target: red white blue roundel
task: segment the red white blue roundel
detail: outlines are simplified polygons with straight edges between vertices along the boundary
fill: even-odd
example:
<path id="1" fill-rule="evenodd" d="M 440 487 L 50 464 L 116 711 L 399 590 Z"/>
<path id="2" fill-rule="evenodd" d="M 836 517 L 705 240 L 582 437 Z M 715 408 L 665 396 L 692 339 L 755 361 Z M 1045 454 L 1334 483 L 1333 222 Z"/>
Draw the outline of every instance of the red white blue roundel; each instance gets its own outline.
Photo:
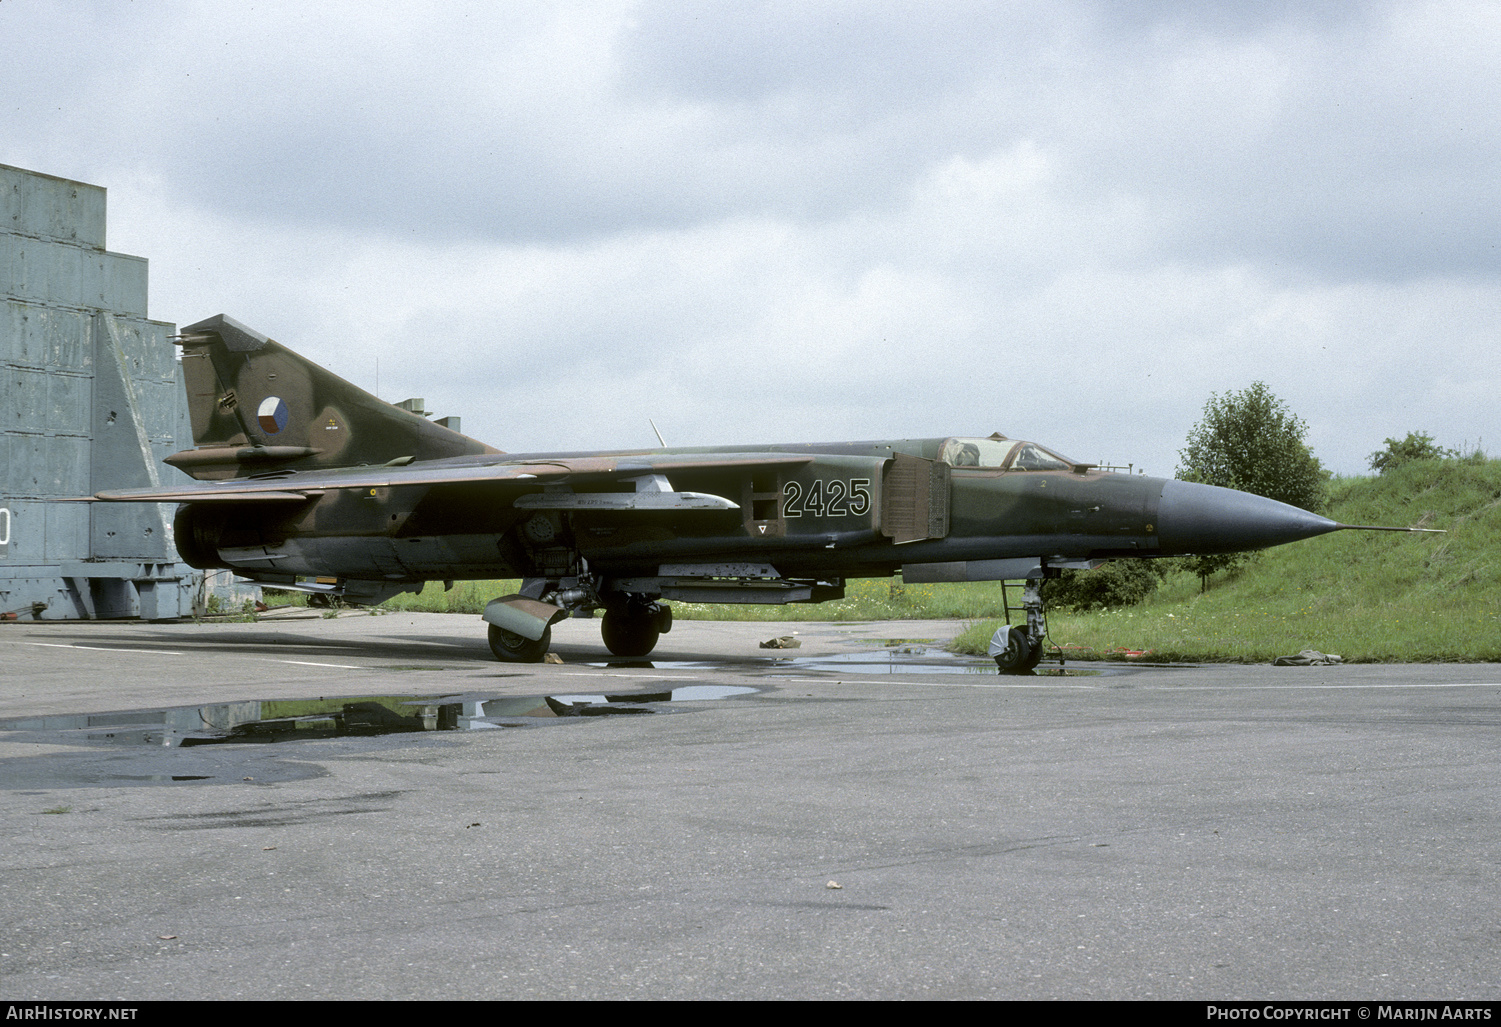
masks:
<path id="1" fill-rule="evenodd" d="M 285 401 L 279 397 L 271 396 L 263 400 L 258 409 L 258 421 L 262 430 L 268 434 L 279 434 L 285 427 L 289 417 L 289 410 Z"/>

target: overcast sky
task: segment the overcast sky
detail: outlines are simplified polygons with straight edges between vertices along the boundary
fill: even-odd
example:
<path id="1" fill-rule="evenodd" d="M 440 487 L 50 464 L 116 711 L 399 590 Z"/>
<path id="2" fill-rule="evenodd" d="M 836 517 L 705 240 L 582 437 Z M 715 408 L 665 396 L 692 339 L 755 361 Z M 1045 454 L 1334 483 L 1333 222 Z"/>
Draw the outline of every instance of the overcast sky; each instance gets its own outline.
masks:
<path id="1" fill-rule="evenodd" d="M 1335 472 L 1360 474 L 1384 438 L 1416 430 L 1501 453 L 1501 251 L 1501 6 L 1492 1 L 1427 3 L 913 2 L 240 3 L 0 0 L 0 162 L 108 187 L 110 249 L 150 258 L 150 316 L 181 325 L 226 312 L 366 388 L 389 400 L 421 395 L 439 415 L 461 414 L 465 432 L 509 451 L 654 446 L 649 416 L 674 446 L 988 434 L 1036 439 L 1078 459 L 1132 464 L 1168 477 L 1208 397 L 1264 380 L 1307 424 L 1314 453 Z"/>

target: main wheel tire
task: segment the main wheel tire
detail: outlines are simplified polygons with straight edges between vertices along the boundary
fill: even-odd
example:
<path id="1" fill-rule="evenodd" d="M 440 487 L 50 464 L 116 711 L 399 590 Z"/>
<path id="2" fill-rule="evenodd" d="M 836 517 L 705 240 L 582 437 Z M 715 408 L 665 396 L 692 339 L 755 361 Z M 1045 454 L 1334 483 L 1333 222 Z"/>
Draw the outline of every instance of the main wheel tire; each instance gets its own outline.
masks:
<path id="1" fill-rule="evenodd" d="M 1033 657 L 1034 649 L 1025 632 L 1015 627 L 1011 627 L 1008 633 L 1006 650 L 993 656 L 1001 674 L 1021 673 L 1035 666 L 1035 661 L 1029 666 L 1026 662 Z M 1041 646 L 1036 646 L 1036 654 L 1040 660 Z"/>
<path id="2" fill-rule="evenodd" d="M 655 613 L 633 608 L 612 607 L 606 609 L 601 626 L 602 638 L 609 651 L 616 656 L 631 658 L 647 656 L 655 647 L 660 635 L 660 623 Z"/>
<path id="3" fill-rule="evenodd" d="M 544 629 L 542 636 L 535 641 L 492 624 L 489 626 L 488 641 L 493 654 L 502 662 L 527 663 L 541 662 L 550 647 L 551 631 L 550 626 Z"/>

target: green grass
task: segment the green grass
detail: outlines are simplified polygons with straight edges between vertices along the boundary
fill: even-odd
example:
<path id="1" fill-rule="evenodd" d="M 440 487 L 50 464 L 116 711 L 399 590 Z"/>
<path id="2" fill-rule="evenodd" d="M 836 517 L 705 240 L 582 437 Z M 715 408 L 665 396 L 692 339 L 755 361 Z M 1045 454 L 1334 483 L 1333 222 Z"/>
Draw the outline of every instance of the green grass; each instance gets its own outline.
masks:
<path id="1" fill-rule="evenodd" d="M 857 579 L 849 582 L 845 599 L 817 604 L 703 604 L 671 602 L 675 619 L 754 621 L 848 621 L 920 619 L 976 619 L 1004 616 L 1000 582 L 983 582 L 941 585 L 905 585 L 898 579 Z M 382 610 L 481 614 L 488 600 L 515 592 L 522 582 L 516 580 L 459 581 L 446 593 L 440 583 L 429 582 L 420 594 L 404 593 L 380 605 Z M 1019 599 L 1019 591 L 1013 590 L 1013 603 Z"/>
<path id="2" fill-rule="evenodd" d="M 427 582 L 420 593 L 402 593 L 380 604 L 379 609 L 390 611 L 401 611 L 480 614 L 491 599 L 515 593 L 521 585 L 521 580 L 491 580 L 487 581 L 456 581 L 451 589 L 445 591 L 442 582 Z"/>
<path id="3" fill-rule="evenodd" d="M 1501 461 L 1445 460 L 1408 464 L 1377 478 L 1336 479 L 1327 515 L 1343 523 L 1447 528 L 1446 535 L 1343 532 L 1265 551 L 1235 574 L 1213 580 L 1202 595 L 1197 577 L 1183 571 L 1170 575 L 1156 595 L 1140 606 L 1092 614 L 1049 613 L 1050 637 L 1074 658 L 1106 658 L 1122 649 L 1148 650 L 1152 659 L 1203 662 L 1263 662 L 1308 648 L 1342 656 L 1348 662 L 1468 662 L 1501 660 Z M 961 652 L 983 653 L 996 624 L 975 625 L 954 643 Z"/>
<path id="4" fill-rule="evenodd" d="M 978 619 L 1004 616 L 1001 582 L 985 582 L 946 584 L 905 584 L 899 579 L 850 579 L 844 599 L 818 604 L 790 604 L 783 606 L 760 604 L 707 604 L 673 603 L 674 618 L 689 619 L 752 621 L 852 621 L 930 619 Z M 1013 588 L 1012 603 L 1020 602 L 1020 591 Z"/>

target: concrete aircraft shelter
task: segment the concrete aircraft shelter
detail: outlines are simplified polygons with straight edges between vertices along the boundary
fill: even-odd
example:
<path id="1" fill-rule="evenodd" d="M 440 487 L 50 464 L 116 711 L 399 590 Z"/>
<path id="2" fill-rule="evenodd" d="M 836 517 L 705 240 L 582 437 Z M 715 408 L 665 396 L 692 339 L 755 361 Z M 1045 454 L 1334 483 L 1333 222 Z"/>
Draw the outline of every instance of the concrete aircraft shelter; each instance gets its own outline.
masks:
<path id="1" fill-rule="evenodd" d="M 172 539 L 173 506 L 60 502 L 104 490 L 189 480 L 160 460 L 192 442 L 181 370 L 171 339 L 176 326 L 147 318 L 147 260 L 105 250 L 106 189 L 0 164 L 0 439 L 0 617 L 26 619 L 173 618 L 190 614 L 201 583 L 198 573 L 179 561 Z"/>

